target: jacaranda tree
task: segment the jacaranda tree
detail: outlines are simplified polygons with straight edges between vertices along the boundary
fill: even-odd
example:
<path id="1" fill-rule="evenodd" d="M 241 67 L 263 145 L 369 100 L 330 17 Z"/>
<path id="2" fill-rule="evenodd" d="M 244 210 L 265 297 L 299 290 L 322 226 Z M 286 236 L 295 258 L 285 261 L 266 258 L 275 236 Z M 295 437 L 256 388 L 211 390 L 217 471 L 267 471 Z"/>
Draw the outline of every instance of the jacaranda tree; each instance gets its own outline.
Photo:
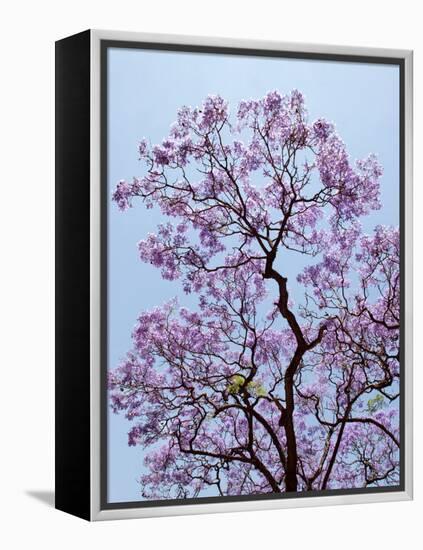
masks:
<path id="1" fill-rule="evenodd" d="M 122 210 L 143 204 L 148 208 L 158 208 L 169 221 L 138 244 L 141 260 L 159 268 L 163 279 L 180 280 L 184 292 L 196 296 L 199 305 L 191 311 L 175 300 L 140 315 L 133 333 L 133 347 L 121 364 L 109 374 L 109 394 L 114 412 L 124 411 L 131 424 L 129 444 L 143 447 L 145 467 L 140 474 L 141 492 L 145 498 L 189 498 L 204 494 L 235 495 L 397 485 L 399 481 L 399 229 L 377 225 L 371 234 L 363 233 L 359 219 L 380 208 L 379 181 L 383 171 L 374 156 L 352 163 L 345 147 L 332 124 L 322 119 L 309 123 L 303 97 L 297 90 L 284 97 L 274 90 L 260 100 L 242 101 L 232 119 L 226 102 L 219 96 L 208 96 L 200 108 L 181 107 L 168 136 L 160 145 L 151 146 L 143 139 L 139 148 L 144 176 L 119 182 L 112 198 Z M 299 264 L 295 279 L 291 274 Z"/>

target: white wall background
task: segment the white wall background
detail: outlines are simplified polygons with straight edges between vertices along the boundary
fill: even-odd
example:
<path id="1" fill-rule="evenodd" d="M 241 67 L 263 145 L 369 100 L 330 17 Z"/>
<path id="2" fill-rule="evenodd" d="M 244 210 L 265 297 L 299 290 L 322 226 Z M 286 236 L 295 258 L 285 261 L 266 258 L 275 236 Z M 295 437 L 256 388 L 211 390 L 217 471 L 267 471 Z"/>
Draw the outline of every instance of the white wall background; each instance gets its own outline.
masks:
<path id="1" fill-rule="evenodd" d="M 420 282 L 422 277 L 421 241 L 423 228 L 420 154 L 422 150 L 423 45 L 418 1 L 320 0 L 208 0 L 119 0 L 21 1 L 3 3 L 1 12 L 0 149 L 0 445 L 0 544 L 4 548 L 94 548 L 105 549 L 130 547 L 183 549 L 235 548 L 364 549 L 396 549 L 403 546 L 418 548 L 423 514 L 423 406 L 419 388 L 423 387 L 420 344 L 423 324 L 418 308 L 423 305 Z M 52 499 L 54 452 L 53 427 L 54 337 L 54 40 L 90 27 L 125 30 L 238 37 L 245 38 L 415 49 L 415 59 L 415 365 L 415 502 L 321 508 L 90 524 L 54 510 L 44 501 Z"/>

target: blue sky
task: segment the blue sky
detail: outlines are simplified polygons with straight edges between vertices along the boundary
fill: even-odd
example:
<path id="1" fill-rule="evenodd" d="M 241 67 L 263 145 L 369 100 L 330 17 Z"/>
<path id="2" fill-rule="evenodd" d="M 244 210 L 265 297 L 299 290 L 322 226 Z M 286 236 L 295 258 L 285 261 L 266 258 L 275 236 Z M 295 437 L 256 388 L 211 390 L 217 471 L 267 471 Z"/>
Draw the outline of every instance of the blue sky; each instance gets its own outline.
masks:
<path id="1" fill-rule="evenodd" d="M 180 105 L 198 106 L 208 94 L 221 94 L 234 108 L 241 99 L 258 98 L 275 89 L 284 94 L 297 87 L 304 95 L 311 120 L 322 117 L 334 122 L 353 159 L 365 157 L 371 152 L 376 153 L 385 170 L 381 183 L 383 209 L 362 220 L 364 229 L 370 231 L 378 223 L 398 225 L 399 208 L 399 71 L 398 66 L 206 54 L 166 52 L 111 47 L 108 51 L 108 197 L 118 181 L 142 174 L 142 168 L 138 160 L 137 144 L 143 136 L 153 143 L 160 142 L 167 133 Z M 150 232 L 154 232 L 160 218 L 155 210 L 146 210 L 140 205 L 122 214 L 109 200 L 108 285 L 108 318 L 109 328 L 108 351 L 108 369 L 114 368 L 131 346 L 131 333 L 139 313 L 180 294 L 183 305 L 193 306 L 193 299 L 182 295 L 178 282 L 161 281 L 158 269 L 140 262 L 136 244 Z M 127 433 L 131 424 L 122 416 L 108 412 L 108 494 L 110 503 L 140 500 L 140 488 L 137 480 L 142 470 L 142 448 L 127 447 Z M 300 264 L 295 264 L 287 274 L 292 279 Z"/>

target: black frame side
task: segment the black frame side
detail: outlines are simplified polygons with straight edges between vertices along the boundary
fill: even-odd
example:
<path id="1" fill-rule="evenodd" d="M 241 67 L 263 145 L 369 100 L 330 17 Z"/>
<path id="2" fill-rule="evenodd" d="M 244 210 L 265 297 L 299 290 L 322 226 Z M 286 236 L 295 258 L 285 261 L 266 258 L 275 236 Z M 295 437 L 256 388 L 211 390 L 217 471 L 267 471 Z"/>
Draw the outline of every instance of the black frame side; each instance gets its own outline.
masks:
<path id="1" fill-rule="evenodd" d="M 90 521 L 90 42 L 90 30 L 78 34 L 56 42 L 55 75 L 55 128 L 56 134 L 55 167 L 56 286 L 55 307 L 56 339 L 55 374 L 55 508 Z"/>

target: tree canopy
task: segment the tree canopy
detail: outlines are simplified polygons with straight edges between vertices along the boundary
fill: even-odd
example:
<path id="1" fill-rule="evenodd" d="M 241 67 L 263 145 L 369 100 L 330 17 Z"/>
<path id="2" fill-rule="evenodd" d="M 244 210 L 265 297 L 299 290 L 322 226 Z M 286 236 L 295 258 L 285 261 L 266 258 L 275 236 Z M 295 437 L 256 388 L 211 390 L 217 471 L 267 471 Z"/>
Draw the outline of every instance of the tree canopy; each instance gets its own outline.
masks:
<path id="1" fill-rule="evenodd" d="M 353 163 L 333 124 L 321 118 L 310 123 L 302 94 L 295 90 L 285 96 L 274 90 L 259 100 L 242 101 L 233 116 L 223 98 L 209 95 L 199 108 L 181 107 L 166 139 L 154 147 L 143 139 L 138 148 L 144 175 L 118 183 L 112 197 L 119 208 L 158 208 L 166 222 L 138 244 L 140 259 L 157 267 L 164 279 L 181 280 L 181 297 L 140 314 L 132 335 L 133 346 L 119 366 L 110 371 L 108 380 L 111 407 L 131 420 L 128 444 L 142 446 L 146 469 L 140 475 L 142 495 L 147 498 L 189 498 L 206 494 L 233 495 L 383 486 L 399 484 L 399 228 L 377 225 L 371 234 L 364 234 L 359 219 L 380 208 L 380 179 L 383 171 L 374 154 Z M 287 269 L 304 257 L 307 265 L 298 269 L 297 280 L 288 280 Z M 183 307 L 183 292 L 196 296 L 198 306 L 193 311 Z"/>

